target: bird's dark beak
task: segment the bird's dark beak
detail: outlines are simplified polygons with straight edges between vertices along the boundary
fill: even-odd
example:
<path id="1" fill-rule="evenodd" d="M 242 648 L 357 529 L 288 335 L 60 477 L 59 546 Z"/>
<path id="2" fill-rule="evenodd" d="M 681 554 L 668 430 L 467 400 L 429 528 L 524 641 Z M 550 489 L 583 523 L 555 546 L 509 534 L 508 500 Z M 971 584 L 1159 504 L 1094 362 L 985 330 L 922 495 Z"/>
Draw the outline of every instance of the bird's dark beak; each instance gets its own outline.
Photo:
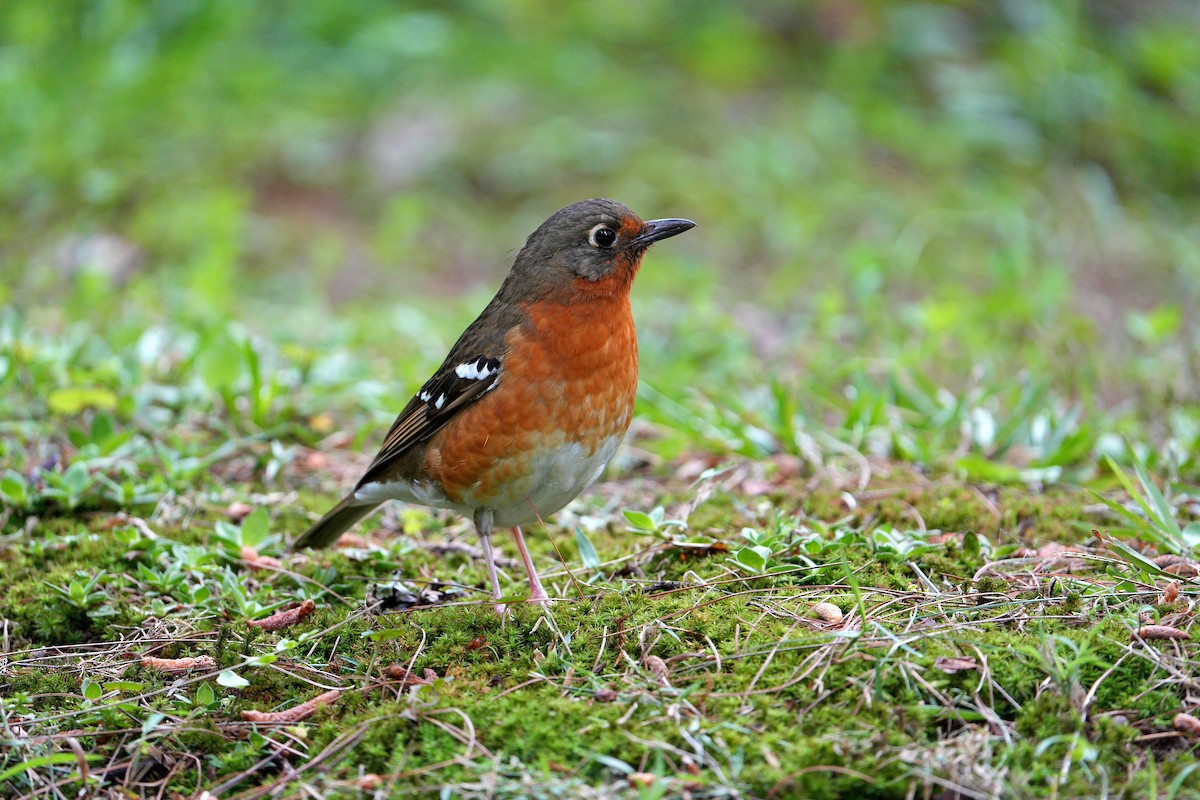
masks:
<path id="1" fill-rule="evenodd" d="M 641 233 L 630 242 L 631 246 L 638 248 L 644 248 L 657 241 L 680 234 L 696 226 L 695 222 L 685 219 L 669 218 L 646 221 Z"/>

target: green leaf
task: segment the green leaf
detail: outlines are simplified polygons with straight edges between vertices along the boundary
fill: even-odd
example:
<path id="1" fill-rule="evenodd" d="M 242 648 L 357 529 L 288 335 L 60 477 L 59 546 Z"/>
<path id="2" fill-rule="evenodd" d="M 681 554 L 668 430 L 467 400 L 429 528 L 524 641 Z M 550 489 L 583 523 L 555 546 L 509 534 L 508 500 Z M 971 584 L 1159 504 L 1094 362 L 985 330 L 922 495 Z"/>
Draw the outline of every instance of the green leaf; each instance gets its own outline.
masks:
<path id="1" fill-rule="evenodd" d="M 49 755 L 28 759 L 10 768 L 0 772 L 0 785 L 14 777 L 26 771 L 39 769 L 43 767 L 64 764 L 77 764 L 77 756 L 73 753 L 55 753 Z M 86 759 L 90 761 L 97 761 L 104 757 L 99 754 L 86 754 Z"/>
<path id="2" fill-rule="evenodd" d="M 250 685 L 248 681 L 232 670 L 227 669 L 219 673 L 216 680 L 218 684 L 225 687 L 238 689 L 247 687 Z"/>
<path id="3" fill-rule="evenodd" d="M 87 408 L 97 408 L 107 410 L 114 410 L 117 405 L 117 397 L 113 391 L 103 387 L 92 387 L 77 386 L 54 389 L 48 396 L 47 403 L 50 410 L 53 414 L 68 415 L 76 414 Z"/>
<path id="4" fill-rule="evenodd" d="M 210 684 L 206 680 L 197 687 L 194 700 L 196 705 L 206 707 L 215 702 L 215 693 Z"/>
<path id="5" fill-rule="evenodd" d="M 1023 476 L 1021 470 L 1015 467 L 994 462 L 978 454 L 969 454 L 959 459 L 956 463 L 957 469 L 962 470 L 970 481 L 1010 484 L 1023 483 Z"/>
<path id="6" fill-rule="evenodd" d="M 221 539 L 234 545 L 240 547 L 243 542 L 242 537 L 242 532 L 240 528 L 223 519 L 220 519 L 215 521 L 214 530 L 215 534 Z"/>
<path id="7" fill-rule="evenodd" d="M 973 531 L 969 530 L 964 534 L 963 547 L 964 555 L 968 558 L 976 561 L 981 558 L 981 549 L 978 535 Z"/>
<path id="8" fill-rule="evenodd" d="M 744 547 L 736 551 L 734 555 L 735 560 L 740 564 L 752 570 L 757 572 L 762 570 L 767 562 L 766 558 L 760 553 L 758 547 Z"/>
<path id="9" fill-rule="evenodd" d="M 114 433 L 114 424 L 111 415 L 102 411 L 98 411 L 93 418 L 90 433 L 90 438 L 93 443 L 100 443 L 106 441 Z"/>
<path id="10" fill-rule="evenodd" d="M 269 521 L 266 509 L 260 507 L 244 519 L 241 525 L 241 543 L 256 548 L 269 534 Z"/>
<path id="11" fill-rule="evenodd" d="M 91 482 L 86 463 L 77 461 L 70 464 L 63 475 L 63 486 L 71 497 L 78 497 L 84 493 Z"/>
<path id="12" fill-rule="evenodd" d="M 102 686 L 105 692 L 113 691 L 130 692 L 140 692 L 144 690 L 144 685 L 140 683 L 128 681 L 111 681 L 106 683 Z"/>
<path id="13" fill-rule="evenodd" d="M 1129 565 L 1134 567 L 1145 575 L 1151 583 L 1156 577 L 1166 574 L 1155 563 L 1136 550 L 1122 542 L 1111 537 L 1104 537 L 1105 542 L 1117 552 Z"/>
<path id="14" fill-rule="evenodd" d="M 614 771 L 627 775 L 632 775 L 636 770 L 630 765 L 613 757 L 598 753 L 594 753 L 590 755 L 592 759 Z"/>
<path id="15" fill-rule="evenodd" d="M 646 513 L 634 510 L 627 509 L 623 511 L 624 516 L 634 529 L 641 531 L 652 532 L 656 531 L 657 527 L 652 517 Z"/>
<path id="16" fill-rule="evenodd" d="M 23 507 L 28 503 L 27 485 L 24 477 L 14 470 L 8 470 L 0 480 L 0 494 L 12 505 Z"/>
<path id="17" fill-rule="evenodd" d="M 1183 528 L 1181 534 L 1187 547 L 1194 550 L 1200 548 L 1200 522 L 1192 522 Z"/>
<path id="18" fill-rule="evenodd" d="M 1131 336 L 1145 344 L 1152 345 L 1158 344 L 1176 334 L 1182 325 L 1182 311 L 1178 306 L 1162 305 L 1148 312 L 1129 312 L 1126 316 L 1126 329 Z"/>
<path id="19" fill-rule="evenodd" d="M 163 722 L 166 718 L 164 714 L 160 712 L 154 712 L 149 714 L 142 724 L 142 735 L 147 736 L 157 728 L 159 724 Z"/>
<path id="20" fill-rule="evenodd" d="M 212 390 L 222 393 L 230 390 L 243 374 L 243 351 L 240 345 L 228 331 L 221 330 L 210 338 L 196 358 L 196 371 L 204 382 Z"/>
<path id="21" fill-rule="evenodd" d="M 103 692 L 101 685 L 85 678 L 82 685 L 82 694 L 85 699 L 92 701 L 98 700 L 102 696 Z"/>
<path id="22" fill-rule="evenodd" d="M 1130 446 L 1130 451 L 1133 455 L 1134 467 L 1145 493 L 1153 503 L 1157 513 L 1150 516 L 1157 518 L 1165 533 L 1177 542 L 1182 542 L 1182 533 L 1175 517 L 1173 508 L 1159 489 L 1151 477 L 1142 459 L 1138 457 Z"/>
<path id="23" fill-rule="evenodd" d="M 583 528 L 577 525 L 574 530 L 575 540 L 581 559 L 586 567 L 593 570 L 598 568 L 600 560 L 596 550 L 592 542 Z"/>
<path id="24" fill-rule="evenodd" d="M 1140 528 L 1148 525 L 1155 517 L 1154 510 L 1138 490 L 1128 476 L 1112 458 L 1106 455 L 1108 465 L 1112 470 L 1126 492 L 1144 512 L 1146 519 L 1141 520 Z"/>

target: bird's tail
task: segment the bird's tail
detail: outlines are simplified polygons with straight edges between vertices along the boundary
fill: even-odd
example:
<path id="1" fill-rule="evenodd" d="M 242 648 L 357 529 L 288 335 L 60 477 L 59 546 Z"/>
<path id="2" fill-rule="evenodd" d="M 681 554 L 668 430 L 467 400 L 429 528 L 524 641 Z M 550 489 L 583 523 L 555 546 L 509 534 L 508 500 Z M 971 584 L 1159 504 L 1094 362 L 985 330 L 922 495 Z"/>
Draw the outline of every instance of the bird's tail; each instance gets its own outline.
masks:
<path id="1" fill-rule="evenodd" d="M 346 497 L 297 539 L 292 546 L 293 551 L 303 548 L 324 548 L 335 542 L 345 531 L 377 507 L 379 503 L 363 504 L 351 495 Z"/>

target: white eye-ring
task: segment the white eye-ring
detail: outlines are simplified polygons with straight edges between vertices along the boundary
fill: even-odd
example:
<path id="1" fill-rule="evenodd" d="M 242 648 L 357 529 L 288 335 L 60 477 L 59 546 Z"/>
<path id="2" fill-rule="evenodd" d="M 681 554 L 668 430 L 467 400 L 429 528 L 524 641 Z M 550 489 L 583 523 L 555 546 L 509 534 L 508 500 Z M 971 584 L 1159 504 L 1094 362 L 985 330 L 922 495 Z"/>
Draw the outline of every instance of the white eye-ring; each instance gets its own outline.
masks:
<path id="1" fill-rule="evenodd" d="M 616 231 L 606 223 L 600 223 L 593 227 L 589 232 L 588 241 L 592 246 L 602 248 L 611 248 L 616 242 L 618 235 Z"/>

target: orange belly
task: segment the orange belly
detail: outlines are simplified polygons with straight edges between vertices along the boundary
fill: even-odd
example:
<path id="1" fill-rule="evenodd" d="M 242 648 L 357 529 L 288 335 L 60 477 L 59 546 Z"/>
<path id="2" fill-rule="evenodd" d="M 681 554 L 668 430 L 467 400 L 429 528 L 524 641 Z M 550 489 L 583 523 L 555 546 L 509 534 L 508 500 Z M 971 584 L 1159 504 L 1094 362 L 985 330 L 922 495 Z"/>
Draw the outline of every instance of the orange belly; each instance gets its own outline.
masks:
<path id="1" fill-rule="evenodd" d="M 548 303 L 533 304 L 528 310 L 529 322 L 510 333 L 499 386 L 461 412 L 455 424 L 433 436 L 425 456 L 424 470 L 450 502 L 461 507 L 495 509 L 499 526 L 521 524 L 552 514 L 567 503 L 601 472 L 630 425 L 637 382 L 636 333 L 627 297 L 614 297 L 608 302 L 565 306 Z"/>

